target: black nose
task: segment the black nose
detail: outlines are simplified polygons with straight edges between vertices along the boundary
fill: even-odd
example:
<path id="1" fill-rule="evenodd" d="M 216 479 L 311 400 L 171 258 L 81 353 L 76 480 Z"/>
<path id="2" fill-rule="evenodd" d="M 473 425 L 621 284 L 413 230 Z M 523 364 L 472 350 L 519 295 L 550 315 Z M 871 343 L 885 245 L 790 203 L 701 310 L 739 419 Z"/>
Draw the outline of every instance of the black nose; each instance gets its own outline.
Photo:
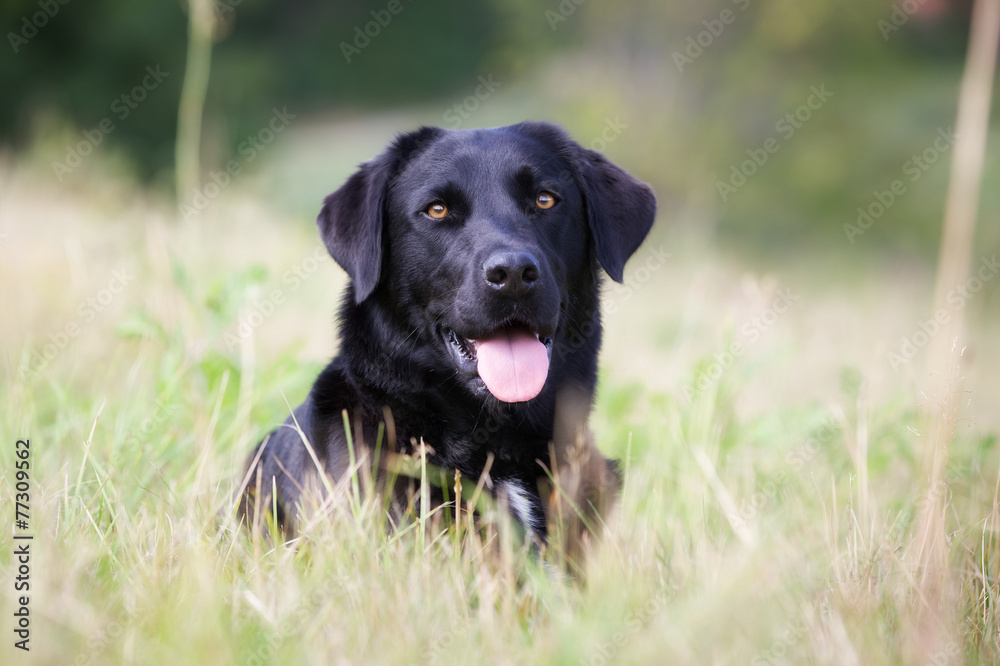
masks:
<path id="1" fill-rule="evenodd" d="M 528 291 L 538 280 L 540 275 L 536 260 L 531 254 L 521 251 L 501 251 L 491 255 L 484 264 L 483 269 L 487 283 L 493 288 L 512 297 L 517 297 Z"/>

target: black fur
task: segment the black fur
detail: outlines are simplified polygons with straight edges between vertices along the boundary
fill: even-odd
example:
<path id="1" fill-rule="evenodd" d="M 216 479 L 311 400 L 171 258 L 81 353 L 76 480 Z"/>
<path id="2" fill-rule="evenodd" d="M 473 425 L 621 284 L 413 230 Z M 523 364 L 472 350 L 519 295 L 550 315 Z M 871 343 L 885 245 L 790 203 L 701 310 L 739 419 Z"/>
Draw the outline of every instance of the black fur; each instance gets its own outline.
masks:
<path id="1" fill-rule="evenodd" d="M 656 212 L 652 191 L 597 153 L 580 147 L 555 125 L 529 122 L 507 127 L 461 131 L 426 128 L 399 137 L 379 156 L 363 165 L 340 189 L 328 196 L 316 223 L 332 256 L 352 278 L 339 312 L 341 352 L 319 376 L 308 398 L 293 414 L 334 482 L 348 469 L 348 452 L 341 414 L 345 408 L 362 427 L 355 435 L 371 446 L 389 407 L 399 450 L 406 453 L 421 438 L 434 450 L 428 461 L 442 468 L 460 470 L 464 477 L 478 480 L 490 453 L 494 458 L 490 474 L 495 492 L 518 492 L 531 508 L 514 515 L 544 540 L 545 518 L 537 482 L 549 460 L 558 397 L 567 391 L 584 396 L 586 414 L 595 389 L 600 334 L 599 267 L 621 282 L 625 263 L 649 232 Z M 542 393 L 527 402 L 507 404 L 492 396 L 478 377 L 461 371 L 448 335 L 450 330 L 472 341 L 515 319 L 548 341 L 551 363 Z M 272 479 L 278 491 L 279 519 L 294 515 L 301 489 L 316 469 L 296 429 L 284 426 L 270 435 L 250 459 L 260 459 L 249 475 L 250 487 L 258 483 L 269 508 Z M 503 251 L 528 253 L 537 263 L 538 278 L 525 293 L 503 294 L 483 278 L 485 260 Z M 553 192 L 558 203 L 546 211 L 534 206 L 539 191 Z M 435 200 L 448 205 L 449 217 L 438 221 L 425 212 Z"/>

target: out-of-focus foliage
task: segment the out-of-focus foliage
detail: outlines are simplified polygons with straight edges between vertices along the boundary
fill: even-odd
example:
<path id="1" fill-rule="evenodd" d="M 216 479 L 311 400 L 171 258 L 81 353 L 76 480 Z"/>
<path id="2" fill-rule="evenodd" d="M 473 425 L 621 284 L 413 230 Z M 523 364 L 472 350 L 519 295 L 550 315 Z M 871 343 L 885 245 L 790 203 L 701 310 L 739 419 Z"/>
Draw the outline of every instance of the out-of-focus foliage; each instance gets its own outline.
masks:
<path id="1" fill-rule="evenodd" d="M 249 132 L 259 128 L 275 105 L 300 114 L 335 109 L 375 108 L 434 99 L 475 79 L 487 62 L 517 68 L 549 48 L 549 42 L 523 27 L 517 4 L 449 2 L 433 3 L 405 0 L 366 3 L 306 1 L 214 0 L 218 22 L 207 109 L 208 140 L 222 143 L 221 158 Z M 148 97 L 157 103 L 145 103 L 123 123 L 116 123 L 114 142 L 132 156 L 135 167 L 146 178 L 172 165 L 177 106 L 185 65 L 187 25 L 186 2 L 127 2 L 120 0 L 69 1 L 41 0 L 49 16 L 36 0 L 13 0 L 0 6 L 0 24 L 8 34 L 0 62 L 0 76 L 7 99 L 0 107 L 0 139 L 23 148 L 25 139 L 45 130 L 44 120 L 54 115 L 83 129 L 96 127 L 103 118 L 120 119 L 111 105 L 143 80 L 147 66 L 159 66 L 169 75 Z"/>
<path id="2" fill-rule="evenodd" d="M 675 219 L 681 209 L 725 240 L 754 248 L 779 248 L 808 241 L 932 256 L 937 241 L 951 149 L 929 152 L 935 162 L 915 167 L 913 161 L 953 126 L 970 12 L 970 0 L 809 0 L 710 0 L 593 2 L 568 0 L 423 3 L 418 0 L 346 3 L 215 0 L 219 20 L 205 120 L 203 158 L 209 166 L 222 164 L 244 138 L 264 125 L 276 105 L 303 117 L 407 108 L 468 94 L 479 76 L 491 74 L 532 101 L 524 116 L 544 115 L 568 126 L 584 143 L 607 119 L 627 124 L 628 138 L 607 146 L 609 153 L 655 185 L 665 213 Z M 0 139 L 19 148 L 67 122 L 81 130 L 95 127 L 118 97 L 140 82 L 147 66 L 159 65 L 171 75 L 127 121 L 117 125 L 112 142 L 142 178 L 155 178 L 172 168 L 176 112 L 185 59 L 186 3 L 135 3 L 111 0 L 57 5 L 58 10 L 35 35 L 0 59 L 0 76 L 11 96 L 0 108 Z M 0 7 L 0 21 L 14 34 L 40 9 L 39 0 L 15 0 Z M 984 211 L 1000 208 L 1000 160 L 988 149 L 983 196 Z M 862 210 L 876 213 L 862 235 L 850 233 Z M 979 231 L 985 243 L 1000 242 L 1000 232 L 985 227 Z M 805 109 L 815 91 L 824 91 L 822 102 Z"/>
<path id="3" fill-rule="evenodd" d="M 624 95 L 631 126 L 640 128 L 647 140 L 621 142 L 621 147 L 643 152 L 627 156 L 654 182 L 660 195 L 700 209 L 699 220 L 711 219 L 726 239 L 744 246 L 780 248 L 807 240 L 841 247 L 890 249 L 931 256 L 938 240 L 950 152 L 929 155 L 935 163 L 914 168 L 913 158 L 933 147 L 939 131 L 952 129 L 968 31 L 969 3 L 928 0 L 903 3 L 772 0 L 717 0 L 709 2 L 634 3 L 624 12 L 619 3 L 595 5 L 586 13 L 588 58 L 599 70 L 580 94 L 598 108 L 608 97 Z M 844 225 L 856 225 L 859 207 L 869 209 L 896 179 L 906 188 L 861 235 L 849 239 Z M 983 193 L 984 211 L 1000 208 L 1000 161 L 989 153 Z M 786 120 L 806 103 L 815 88 L 832 94 L 803 122 Z M 610 76 L 615 70 L 634 73 L 630 87 Z M 765 142 L 773 137 L 775 152 L 760 155 Z M 981 230 L 987 241 L 1000 240 L 995 231 Z M 904 4 L 917 13 L 895 12 Z"/>

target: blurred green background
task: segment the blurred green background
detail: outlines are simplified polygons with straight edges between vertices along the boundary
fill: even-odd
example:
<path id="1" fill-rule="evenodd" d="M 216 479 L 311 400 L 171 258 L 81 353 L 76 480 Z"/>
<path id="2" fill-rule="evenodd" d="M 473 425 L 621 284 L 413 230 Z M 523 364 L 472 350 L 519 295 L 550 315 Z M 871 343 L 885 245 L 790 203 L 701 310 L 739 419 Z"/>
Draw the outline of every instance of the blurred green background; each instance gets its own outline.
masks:
<path id="1" fill-rule="evenodd" d="M 175 148 L 188 46 L 188 0 L 6 0 L 0 8 L 6 42 L 0 60 L 0 295 L 0 401 L 0 488 L 13 489 L 14 440 L 32 438 L 35 663 L 407 663 L 440 649 L 441 664 L 477 655 L 486 663 L 936 663 L 996 663 L 1000 648 L 1000 505 L 998 500 L 1000 272 L 978 273 L 972 295 L 947 307 L 968 324 L 952 374 L 961 399 L 938 401 L 926 391 L 936 314 L 931 299 L 971 9 L 968 0 L 626 0 L 289 2 L 218 0 L 195 183 L 176 191 Z M 347 280 L 320 242 L 313 222 L 324 197 L 397 134 L 425 124 L 467 128 L 509 124 L 526 119 L 554 121 L 653 187 L 660 203 L 656 227 L 626 268 L 623 286 L 605 280 L 601 380 L 591 424 L 602 452 L 627 462 L 621 516 L 585 590 L 540 575 L 532 582 L 449 538 L 434 538 L 432 550 L 411 530 L 392 535 L 339 513 L 331 530 L 315 523 L 304 541 L 271 549 L 228 522 L 248 452 L 300 402 L 336 348 L 335 311 Z M 975 272 L 1000 250 L 1000 106 L 994 98 L 971 267 Z M 947 499 L 948 597 L 929 602 L 921 516 Z M 920 412 L 939 407 L 956 431 L 942 483 L 930 483 L 921 454 L 934 445 Z M 304 622 L 296 614 L 304 594 L 327 579 L 348 582 L 321 602 Z M 603 649 L 652 600 L 661 600 L 612 659 Z M 11 531 L 0 530 L 0 580 L 14 570 Z M 2 642 L 0 663 L 28 663 L 15 648 Z M 0 593 L 0 615 L 12 619 L 14 596 Z"/>
<path id="2" fill-rule="evenodd" d="M 295 114 L 294 129 L 345 120 L 389 118 L 362 144 L 312 146 L 329 157 L 338 178 L 392 135 L 420 123 L 475 127 L 535 118 L 562 122 L 582 143 L 593 143 L 652 184 L 661 199 L 662 219 L 748 253 L 836 247 L 927 260 L 935 257 L 948 167 L 947 152 L 933 149 L 935 138 L 953 125 L 971 6 L 966 0 L 853 1 L 733 0 L 658 2 L 491 1 L 479 3 L 402 1 L 388 2 L 282 2 L 219 0 L 202 144 L 203 180 L 238 154 L 241 143 L 265 127 L 275 107 Z M 0 7 L 10 49 L 0 64 L 7 100 L 0 108 L 0 139 L 16 151 L 29 151 L 42 167 L 65 161 L 72 146 L 109 116 L 116 126 L 94 150 L 115 162 L 123 173 L 171 197 L 178 104 L 185 66 L 187 7 L 185 2 L 132 3 L 116 0 L 60 4 L 55 0 L 14 0 Z M 339 184 L 315 162 L 299 159 L 270 173 L 270 200 L 312 216 L 322 196 Z M 845 228 L 887 193 L 897 178 L 906 188 L 862 236 L 850 238 Z M 996 150 L 988 151 L 982 210 L 1000 210 L 1000 161 Z M 149 66 L 169 74 L 120 120 L 120 98 L 141 83 Z M 982 224 L 979 242 L 992 248 L 1000 238 L 996 225 Z M 282 151 L 272 150 L 243 171 L 266 169 Z M 814 88 L 829 94 L 805 109 Z M 926 152 L 934 163 L 910 163 Z"/>

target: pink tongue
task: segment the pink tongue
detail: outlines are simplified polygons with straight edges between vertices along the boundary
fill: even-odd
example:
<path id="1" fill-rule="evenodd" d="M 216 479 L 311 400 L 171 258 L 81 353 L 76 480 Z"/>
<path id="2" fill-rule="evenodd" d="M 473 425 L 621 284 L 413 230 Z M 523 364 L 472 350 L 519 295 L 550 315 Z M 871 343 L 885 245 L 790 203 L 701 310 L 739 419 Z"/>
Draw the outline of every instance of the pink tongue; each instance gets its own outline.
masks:
<path id="1" fill-rule="evenodd" d="M 510 403 L 527 401 L 537 396 L 543 388 L 548 373 L 549 361 L 545 346 L 531 333 L 523 329 L 508 329 L 499 330 L 494 337 L 476 341 L 476 348 L 478 359 L 478 371 L 490 392 L 499 400 Z"/>

